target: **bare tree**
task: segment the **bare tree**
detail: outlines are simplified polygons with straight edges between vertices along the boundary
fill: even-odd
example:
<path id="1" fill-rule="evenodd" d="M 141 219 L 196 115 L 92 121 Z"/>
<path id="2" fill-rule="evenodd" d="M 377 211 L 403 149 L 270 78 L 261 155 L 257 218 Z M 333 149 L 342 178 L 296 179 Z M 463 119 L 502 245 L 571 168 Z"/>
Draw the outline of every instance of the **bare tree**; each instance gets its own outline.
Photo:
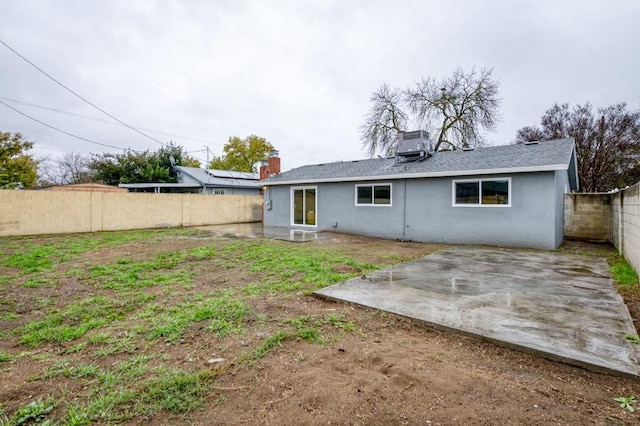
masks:
<path id="1" fill-rule="evenodd" d="M 363 146 L 368 149 L 369 155 L 372 156 L 377 152 L 382 152 L 386 155 L 390 155 L 396 149 L 397 134 L 402 131 L 407 130 L 408 115 L 402 109 L 405 103 L 404 92 L 400 89 L 392 89 L 385 82 L 378 90 L 373 93 L 370 99 L 372 107 L 366 118 L 365 122 L 361 128 L 361 138 L 363 142 Z"/>
<path id="2" fill-rule="evenodd" d="M 372 106 L 361 129 L 361 141 L 372 157 L 376 152 L 392 153 L 396 150 L 398 132 L 420 128 L 436 134 L 434 150 L 455 149 L 481 145 L 483 141 L 482 131 L 494 131 L 500 117 L 498 110 L 500 103 L 498 96 L 499 83 L 492 78 L 493 69 L 483 69 L 478 72 L 474 69 L 467 73 L 458 67 L 451 77 L 439 81 L 431 77 L 421 78 L 414 87 L 403 90 L 390 88 L 385 82 L 371 97 Z"/>
<path id="3" fill-rule="evenodd" d="M 599 192 L 636 183 L 640 170 L 640 111 L 628 111 L 625 102 L 598 109 L 594 114 L 592 106 L 588 103 L 570 109 L 568 104 L 560 105 L 556 104 L 546 111 L 541 120 L 541 127 L 530 126 L 519 129 L 516 135 L 516 143 L 531 141 L 539 141 L 572 137 L 576 143 L 577 165 L 581 189 L 586 192 Z"/>
<path id="4" fill-rule="evenodd" d="M 74 152 L 69 152 L 54 160 L 48 159 L 43 162 L 40 169 L 41 181 L 52 184 L 59 185 L 85 183 L 92 181 L 92 176 L 88 168 L 89 156 Z"/>

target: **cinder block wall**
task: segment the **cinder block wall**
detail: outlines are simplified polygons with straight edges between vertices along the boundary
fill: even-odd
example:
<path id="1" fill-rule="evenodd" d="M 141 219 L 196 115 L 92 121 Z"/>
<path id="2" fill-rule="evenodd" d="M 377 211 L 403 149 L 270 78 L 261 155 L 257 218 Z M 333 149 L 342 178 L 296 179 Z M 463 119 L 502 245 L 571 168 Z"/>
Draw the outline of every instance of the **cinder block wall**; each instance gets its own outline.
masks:
<path id="1" fill-rule="evenodd" d="M 0 190 L 0 236 L 28 235 L 85 232 L 151 228 L 207 225 L 256 222 L 262 221 L 262 196 L 212 196 L 193 194 L 161 194 L 90 192 L 28 191 Z"/>
<path id="2" fill-rule="evenodd" d="M 569 238 L 596 241 L 611 241 L 611 194 L 605 193 L 590 193 L 586 194 L 566 194 L 564 206 L 565 208 L 565 238 Z"/>
<path id="3" fill-rule="evenodd" d="M 636 271 L 640 271 L 640 183 L 620 191 L 612 195 L 612 241 L 619 251 L 627 260 L 632 265 Z"/>

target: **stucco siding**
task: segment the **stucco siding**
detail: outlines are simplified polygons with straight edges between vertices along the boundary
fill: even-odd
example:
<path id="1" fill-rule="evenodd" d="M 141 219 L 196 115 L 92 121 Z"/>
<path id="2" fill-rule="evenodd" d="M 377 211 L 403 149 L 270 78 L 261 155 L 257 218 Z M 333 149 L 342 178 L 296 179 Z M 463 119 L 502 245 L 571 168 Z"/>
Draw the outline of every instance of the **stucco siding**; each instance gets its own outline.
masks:
<path id="1" fill-rule="evenodd" d="M 480 244 L 543 248 L 553 248 L 557 246 L 555 237 L 554 173 L 522 174 L 511 176 L 511 207 L 482 206 L 472 207 L 453 206 L 453 179 L 434 179 L 427 181 L 408 181 L 407 192 L 407 205 L 406 238 L 414 241 L 437 242 L 463 244 Z M 503 178 L 508 176 L 492 176 L 498 178 Z"/>
<path id="2" fill-rule="evenodd" d="M 554 244 L 556 247 L 560 245 L 564 239 L 565 217 L 564 213 L 565 203 L 565 194 L 570 192 L 571 185 L 567 171 L 555 171 L 555 199 L 554 203 L 555 209 L 555 240 Z"/>
<path id="3" fill-rule="evenodd" d="M 355 206 L 355 182 L 317 184 L 318 209 L 316 229 L 425 242 L 436 242 L 466 244 L 483 244 L 554 249 L 562 242 L 563 212 L 562 194 L 565 190 L 566 176 L 552 171 L 540 173 L 524 173 L 513 175 L 480 176 L 476 178 L 511 178 L 511 206 L 491 207 L 487 206 L 465 207 L 453 206 L 453 178 L 415 179 L 365 182 L 370 183 L 390 183 L 392 187 L 392 206 Z M 264 223 L 268 226 L 290 226 L 290 186 L 271 186 L 265 194 L 265 201 L 271 200 L 271 210 L 265 208 Z M 464 179 L 475 179 L 472 175 Z"/>
<path id="4" fill-rule="evenodd" d="M 290 186 L 269 186 L 264 193 L 264 207 L 263 222 L 265 226 L 286 227 L 290 226 Z"/>
<path id="5" fill-rule="evenodd" d="M 355 205 L 356 184 L 352 182 L 348 183 L 339 183 L 325 184 L 318 187 L 318 226 L 322 229 L 329 229 L 341 232 L 388 238 L 400 238 L 402 234 L 402 196 L 404 183 L 400 181 L 372 181 L 358 184 L 391 184 L 392 192 L 392 202 L 391 206 L 381 205 L 371 205 L 367 206 Z"/>

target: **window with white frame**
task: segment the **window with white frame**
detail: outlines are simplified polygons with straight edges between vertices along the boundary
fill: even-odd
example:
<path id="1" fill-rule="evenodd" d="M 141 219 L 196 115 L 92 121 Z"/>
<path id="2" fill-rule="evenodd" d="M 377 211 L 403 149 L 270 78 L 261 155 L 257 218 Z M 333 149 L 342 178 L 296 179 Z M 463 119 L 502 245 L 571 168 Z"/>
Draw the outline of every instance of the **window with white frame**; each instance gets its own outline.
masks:
<path id="1" fill-rule="evenodd" d="M 392 185 L 390 184 L 378 184 L 356 185 L 355 190 L 356 191 L 355 200 L 356 205 L 361 206 L 379 205 L 384 206 L 391 206 L 392 202 Z"/>
<path id="2" fill-rule="evenodd" d="M 479 179 L 457 180 L 453 180 L 453 206 L 480 206 L 509 207 L 511 204 L 511 178 L 489 178 L 487 179 Z"/>

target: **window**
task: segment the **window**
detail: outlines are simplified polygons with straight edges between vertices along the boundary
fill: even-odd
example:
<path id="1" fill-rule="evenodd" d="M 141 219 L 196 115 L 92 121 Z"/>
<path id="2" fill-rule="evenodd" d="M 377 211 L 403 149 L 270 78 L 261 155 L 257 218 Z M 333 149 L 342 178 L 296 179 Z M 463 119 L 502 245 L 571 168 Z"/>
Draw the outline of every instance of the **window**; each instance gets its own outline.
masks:
<path id="1" fill-rule="evenodd" d="M 390 206 L 392 203 L 391 184 L 376 184 L 374 185 L 356 185 L 356 205 L 383 205 Z"/>
<path id="2" fill-rule="evenodd" d="M 460 180 L 453 180 L 453 206 L 497 206 L 510 207 L 510 193 L 511 181 L 510 177 L 503 179 L 492 179 Z"/>
<path id="3" fill-rule="evenodd" d="M 213 194 L 216 195 L 225 195 L 226 192 L 224 188 L 214 188 L 213 190 Z"/>
<path id="4" fill-rule="evenodd" d="M 291 220 L 292 218 L 292 225 L 316 226 L 316 214 L 317 208 L 316 187 L 298 187 L 291 190 L 292 201 L 291 205 L 292 211 Z"/>

